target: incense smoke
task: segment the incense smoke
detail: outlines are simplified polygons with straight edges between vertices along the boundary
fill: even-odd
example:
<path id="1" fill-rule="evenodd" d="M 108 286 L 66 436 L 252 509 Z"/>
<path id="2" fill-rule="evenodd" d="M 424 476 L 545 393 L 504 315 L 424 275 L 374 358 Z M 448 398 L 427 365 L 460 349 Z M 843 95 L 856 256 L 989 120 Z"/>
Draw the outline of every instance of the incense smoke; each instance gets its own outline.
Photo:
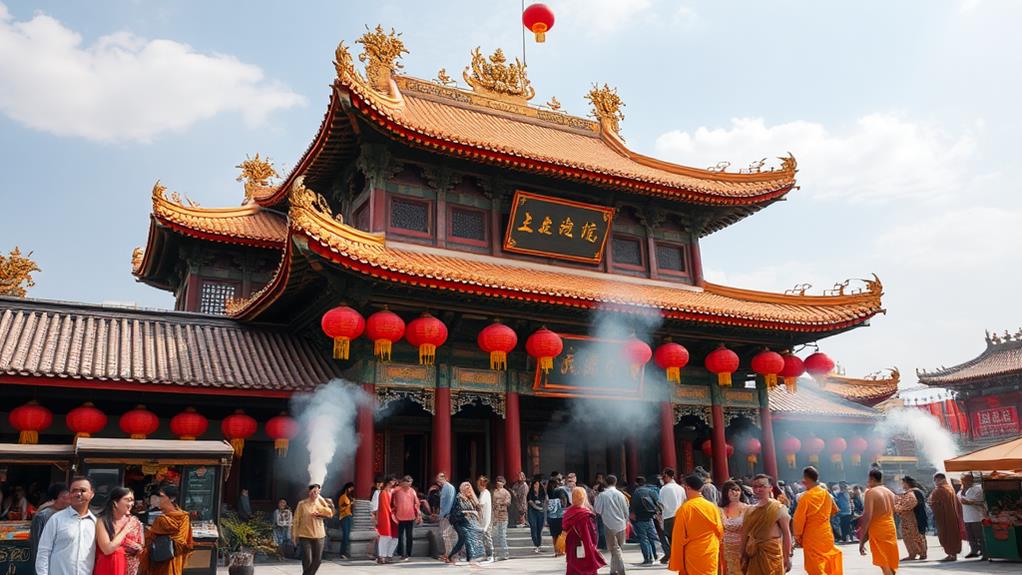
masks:
<path id="1" fill-rule="evenodd" d="M 958 448 L 954 439 L 950 433 L 941 426 L 937 420 L 927 413 L 912 409 L 896 409 L 886 413 L 882 421 L 876 426 L 875 431 L 886 439 L 898 434 L 907 434 L 911 436 L 916 444 L 918 452 L 929 464 L 939 471 L 944 472 L 944 460 L 957 456 Z"/>
<path id="2" fill-rule="evenodd" d="M 359 441 L 354 426 L 358 407 L 371 402 L 371 398 L 356 385 L 341 379 L 335 379 L 317 388 L 313 393 L 296 395 L 292 399 L 292 409 L 305 435 L 309 456 L 308 475 L 309 483 L 324 484 L 331 465 L 335 460 L 340 467 L 349 466 Z"/>

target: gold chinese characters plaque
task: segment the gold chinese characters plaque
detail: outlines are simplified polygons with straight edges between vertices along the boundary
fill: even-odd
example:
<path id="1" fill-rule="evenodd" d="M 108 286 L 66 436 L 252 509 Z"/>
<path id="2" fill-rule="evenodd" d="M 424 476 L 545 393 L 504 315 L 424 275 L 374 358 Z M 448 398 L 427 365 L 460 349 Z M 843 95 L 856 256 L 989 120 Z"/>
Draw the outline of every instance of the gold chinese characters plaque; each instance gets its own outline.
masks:
<path id="1" fill-rule="evenodd" d="M 502 248 L 507 251 L 589 263 L 599 263 L 602 259 L 615 209 L 611 208 L 530 193 L 519 190 L 515 195 Z"/>

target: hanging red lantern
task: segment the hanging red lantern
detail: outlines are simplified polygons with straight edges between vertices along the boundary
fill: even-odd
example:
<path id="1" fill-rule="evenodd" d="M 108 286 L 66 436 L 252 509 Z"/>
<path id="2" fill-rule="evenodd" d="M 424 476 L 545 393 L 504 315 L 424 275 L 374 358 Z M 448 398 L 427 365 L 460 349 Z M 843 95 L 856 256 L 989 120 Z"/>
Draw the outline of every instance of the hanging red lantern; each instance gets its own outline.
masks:
<path id="1" fill-rule="evenodd" d="M 705 362 L 705 366 L 708 371 L 717 375 L 719 385 L 727 387 L 732 386 L 732 374 L 739 368 L 739 359 L 736 353 L 720 344 L 717 349 L 707 355 Z"/>
<path id="2" fill-rule="evenodd" d="M 182 440 L 195 440 L 207 431 L 209 423 L 207 418 L 196 411 L 194 407 L 189 407 L 173 417 L 170 421 L 169 425 L 173 434 Z"/>
<path id="3" fill-rule="evenodd" d="M 383 310 L 377 311 L 369 317 L 366 323 L 366 336 L 374 342 L 374 356 L 379 360 L 385 362 L 391 360 L 392 345 L 404 336 L 406 327 L 403 319 L 385 306 Z"/>
<path id="4" fill-rule="evenodd" d="M 838 437 L 833 437 L 828 443 L 827 447 L 830 454 L 832 463 L 839 467 L 843 467 L 843 454 L 848 448 L 847 442 L 844 438 Z"/>
<path id="5" fill-rule="evenodd" d="M 727 458 L 731 458 L 733 455 L 735 450 L 734 446 L 730 443 L 726 443 L 725 452 Z"/>
<path id="6" fill-rule="evenodd" d="M 537 3 L 529 6 L 522 12 L 522 22 L 525 27 L 534 33 L 536 42 L 541 43 L 545 42 L 545 33 L 553 27 L 555 19 L 553 11 L 547 6 L 541 3 Z"/>
<path id="7" fill-rule="evenodd" d="M 687 365 L 689 358 L 688 350 L 682 345 L 671 341 L 669 337 L 666 341 L 657 348 L 654 354 L 654 361 L 658 367 L 666 371 L 667 381 L 671 383 L 680 384 L 681 380 L 680 375 L 680 370 Z"/>
<path id="8" fill-rule="evenodd" d="M 130 436 L 131 439 L 144 439 L 149 435 L 155 432 L 159 427 L 159 419 L 154 413 L 146 409 L 145 405 L 137 405 L 135 408 L 122 415 L 119 421 L 119 425 L 122 431 Z"/>
<path id="9" fill-rule="evenodd" d="M 751 359 L 751 367 L 753 371 L 762 376 L 768 389 L 773 389 L 777 384 L 777 376 L 785 369 L 785 360 L 779 353 L 767 350 L 763 350 Z"/>
<path id="10" fill-rule="evenodd" d="M 425 311 L 421 316 L 408 324 L 405 337 L 408 342 L 419 350 L 419 364 L 424 365 L 433 365 L 435 361 L 436 348 L 441 346 L 448 338 L 448 330 L 444 323 Z"/>
<path id="11" fill-rule="evenodd" d="M 818 437 L 811 437 L 805 442 L 804 447 L 808 455 L 809 462 L 814 465 L 819 465 L 819 455 L 824 450 L 825 446 L 824 440 Z"/>
<path id="12" fill-rule="evenodd" d="M 762 446 L 760 440 L 754 437 L 749 437 L 744 441 L 742 446 L 743 450 L 746 454 L 747 461 L 749 466 L 750 473 L 753 472 L 758 461 L 758 457 L 761 452 Z"/>
<path id="13" fill-rule="evenodd" d="M 553 366 L 553 359 L 559 355 L 563 350 L 563 342 L 560 336 L 544 326 L 530 335 L 527 339 L 526 344 L 526 350 L 529 355 L 537 360 L 538 367 L 545 373 L 548 373 Z"/>
<path id="14" fill-rule="evenodd" d="M 490 355 L 490 369 L 501 371 L 507 369 L 507 355 L 516 347 L 518 339 L 514 330 L 497 320 L 481 330 L 477 337 L 477 343 L 480 349 Z"/>
<path id="15" fill-rule="evenodd" d="M 869 440 L 869 452 L 871 453 L 873 461 L 877 461 L 881 455 L 883 455 L 886 449 L 887 443 L 885 439 L 879 437 L 875 437 Z"/>
<path id="16" fill-rule="evenodd" d="M 366 326 L 365 320 L 361 314 L 351 307 L 342 305 L 328 310 L 321 319 L 321 328 L 327 336 L 333 339 L 333 359 L 349 360 L 350 342 L 361 336 Z"/>
<path id="17" fill-rule="evenodd" d="M 639 339 L 634 334 L 624 343 L 624 353 L 629 366 L 631 375 L 633 379 L 638 379 L 641 371 L 652 357 L 652 351 L 649 345 Z"/>
<path id="18" fill-rule="evenodd" d="M 832 372 L 835 366 L 834 361 L 825 354 L 821 352 L 816 352 L 809 356 L 804 361 L 805 371 L 815 378 L 819 378 Z"/>
<path id="19" fill-rule="evenodd" d="M 230 442 L 237 457 L 241 457 L 246 439 L 256 433 L 258 425 L 255 419 L 248 415 L 241 409 L 237 409 L 233 414 L 227 417 L 222 421 L 221 428 L 223 434 Z"/>
<path id="20" fill-rule="evenodd" d="M 701 448 L 702 451 L 707 458 L 712 458 L 713 449 L 712 446 L 712 439 L 707 439 L 702 443 Z M 730 458 L 734 452 L 734 448 L 732 444 L 726 442 L 725 447 L 725 451 L 726 457 Z"/>
<path id="21" fill-rule="evenodd" d="M 274 445 L 276 452 L 279 457 L 286 457 L 289 445 L 289 441 L 295 437 L 299 431 L 299 426 L 296 420 L 288 416 L 285 412 L 282 413 L 268 420 L 265 425 L 265 432 L 270 438 L 274 440 Z"/>
<path id="22" fill-rule="evenodd" d="M 785 352 L 782 356 L 784 362 L 784 366 L 779 375 L 782 377 L 785 384 L 786 391 L 793 394 L 797 392 L 797 381 L 799 377 L 805 373 L 804 362 L 799 358 L 790 352 Z"/>
<path id="23" fill-rule="evenodd" d="M 75 441 L 83 437 L 89 437 L 93 434 L 97 433 L 105 428 L 108 422 L 107 416 L 90 402 L 85 402 L 84 404 L 69 411 L 65 418 L 68 429 L 75 433 Z"/>
<path id="24" fill-rule="evenodd" d="M 867 441 L 860 436 L 856 436 L 850 441 L 848 446 L 852 464 L 857 466 L 861 464 L 861 455 L 868 449 L 869 445 Z"/>
<path id="25" fill-rule="evenodd" d="M 793 436 L 788 436 L 782 444 L 782 451 L 785 455 L 787 464 L 789 469 L 794 469 L 796 465 L 796 455 L 801 450 L 802 444 L 798 438 Z"/>
<path id="26" fill-rule="evenodd" d="M 12 410 L 9 414 L 8 419 L 11 426 L 19 432 L 19 444 L 37 444 L 39 432 L 46 430 L 53 422 L 53 413 L 33 400 Z"/>

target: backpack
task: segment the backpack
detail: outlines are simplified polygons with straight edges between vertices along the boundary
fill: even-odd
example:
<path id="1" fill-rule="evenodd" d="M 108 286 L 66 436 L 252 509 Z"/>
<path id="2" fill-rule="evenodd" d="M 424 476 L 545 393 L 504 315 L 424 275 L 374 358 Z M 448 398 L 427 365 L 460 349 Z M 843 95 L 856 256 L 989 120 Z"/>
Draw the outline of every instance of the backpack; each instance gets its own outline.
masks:
<path id="1" fill-rule="evenodd" d="M 453 503 L 449 514 L 447 515 L 447 519 L 451 526 L 460 526 L 466 522 L 466 518 L 458 500 L 456 499 Z"/>

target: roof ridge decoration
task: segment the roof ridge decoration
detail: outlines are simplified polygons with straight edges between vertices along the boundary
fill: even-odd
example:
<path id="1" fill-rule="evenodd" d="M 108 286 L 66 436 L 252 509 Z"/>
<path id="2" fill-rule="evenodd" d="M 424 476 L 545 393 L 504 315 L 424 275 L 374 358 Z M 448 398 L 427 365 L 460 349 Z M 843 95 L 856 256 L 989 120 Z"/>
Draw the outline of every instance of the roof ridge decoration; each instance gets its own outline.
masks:
<path id="1" fill-rule="evenodd" d="M 620 136 L 620 122 L 625 118 L 621 109 L 624 105 L 615 88 L 610 88 L 605 82 L 602 88 L 595 83 L 585 97 L 592 105 L 592 114 L 600 123 L 601 127 L 605 132 Z"/>
<path id="2" fill-rule="evenodd" d="M 186 208 L 200 208 L 200 204 L 194 201 L 186 195 L 182 198 L 178 192 L 171 192 L 169 196 L 167 194 L 167 188 L 160 180 L 156 180 L 152 190 L 152 196 L 154 207 L 159 203 L 167 203 L 174 204 L 179 207 Z"/>
<path id="3" fill-rule="evenodd" d="M 986 347 L 978 356 L 958 364 L 948 367 L 943 365 L 931 370 L 927 370 L 917 367 L 915 371 L 918 380 L 925 385 L 937 385 L 942 382 L 927 383 L 921 380 L 951 376 L 962 371 L 981 364 L 986 358 L 1003 356 L 1003 353 L 1022 348 L 1022 327 L 1013 334 L 1007 330 L 1001 335 L 985 329 L 985 337 Z M 968 376 L 972 379 L 980 376 Z M 1014 367 L 1009 371 L 1015 371 Z"/>
<path id="4" fill-rule="evenodd" d="M 304 186 L 304 176 L 299 176 L 295 181 L 289 193 L 289 200 L 291 207 L 289 214 L 292 228 L 321 238 L 328 234 L 337 234 L 351 241 L 367 244 L 381 246 L 385 245 L 385 235 L 366 232 L 344 224 L 342 213 L 334 214 L 325 198 L 316 192 Z"/>
<path id="5" fill-rule="evenodd" d="M 27 288 L 35 287 L 35 282 L 30 274 L 41 271 L 36 262 L 31 259 L 32 251 L 23 256 L 19 247 L 15 246 L 6 257 L 0 253 L 0 296 L 10 296 L 22 298 L 27 297 Z"/>
<path id="6" fill-rule="evenodd" d="M 470 64 L 463 70 L 463 77 L 467 84 L 472 87 L 473 91 L 502 100 L 524 105 L 535 96 L 535 91 L 528 79 L 526 65 L 515 56 L 514 62 L 509 62 L 501 48 L 497 48 L 488 59 L 482 55 L 480 47 L 476 47 L 471 53 L 472 57 Z"/>
<path id="7" fill-rule="evenodd" d="M 400 37 L 401 35 L 392 28 L 388 35 L 379 23 L 373 31 L 366 26 L 366 32 L 355 42 L 363 45 L 363 50 L 358 59 L 366 65 L 366 75 L 369 85 L 378 92 L 389 93 L 392 76 L 397 74 L 403 67 L 399 60 L 403 54 L 409 53 Z"/>
<path id="8" fill-rule="evenodd" d="M 843 287 L 823 291 L 819 296 L 805 293 L 813 286 L 807 283 L 797 285 L 795 290 L 787 290 L 782 294 L 771 292 L 726 286 L 705 282 L 704 290 L 716 294 L 768 303 L 793 304 L 802 304 L 810 302 L 814 304 L 823 304 L 829 302 L 840 304 L 851 301 L 864 299 L 874 301 L 879 307 L 883 293 L 883 286 L 878 276 L 874 272 L 872 280 L 861 278 L 857 280 L 849 279 L 834 285 Z M 846 290 L 852 281 L 863 281 L 863 287 L 850 290 Z M 885 309 L 880 309 L 880 313 L 886 313 Z"/>
<path id="9" fill-rule="evenodd" d="M 244 204 L 252 203 L 254 195 L 263 194 L 262 190 L 272 187 L 270 183 L 271 179 L 278 179 L 279 175 L 275 169 L 269 157 L 262 159 L 257 151 L 253 159 L 246 155 L 246 159 L 235 167 L 241 170 L 235 181 L 244 182 L 245 197 Z"/>

